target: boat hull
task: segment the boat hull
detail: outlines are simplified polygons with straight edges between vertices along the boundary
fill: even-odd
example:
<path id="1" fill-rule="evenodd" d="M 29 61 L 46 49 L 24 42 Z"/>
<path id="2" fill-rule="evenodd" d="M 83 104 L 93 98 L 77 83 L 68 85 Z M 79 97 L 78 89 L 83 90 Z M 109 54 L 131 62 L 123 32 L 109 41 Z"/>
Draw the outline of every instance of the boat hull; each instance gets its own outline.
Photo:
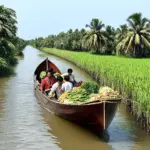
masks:
<path id="1" fill-rule="evenodd" d="M 70 105 L 62 104 L 54 100 L 49 99 L 48 97 L 39 90 L 38 86 L 35 86 L 35 93 L 41 105 L 47 110 L 52 113 L 53 113 L 58 116 L 73 122 L 77 124 L 81 125 L 90 129 L 98 135 L 100 135 L 108 128 L 114 117 L 117 109 L 118 103 L 119 102 L 102 102 L 89 104 L 79 105 Z"/>

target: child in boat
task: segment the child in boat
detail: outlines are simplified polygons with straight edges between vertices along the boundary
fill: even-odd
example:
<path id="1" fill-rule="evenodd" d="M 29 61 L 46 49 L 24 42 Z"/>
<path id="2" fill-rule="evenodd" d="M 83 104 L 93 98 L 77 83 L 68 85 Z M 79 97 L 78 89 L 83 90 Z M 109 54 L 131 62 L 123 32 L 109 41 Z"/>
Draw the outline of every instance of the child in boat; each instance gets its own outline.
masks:
<path id="1" fill-rule="evenodd" d="M 65 76 L 64 77 L 65 83 L 62 84 L 62 92 L 70 91 L 73 87 L 72 82 L 71 84 L 70 79 L 68 75 L 67 75 Z"/>
<path id="2" fill-rule="evenodd" d="M 63 74 L 63 76 L 69 75 L 67 76 L 69 76 L 69 80 L 73 85 L 73 86 L 77 83 L 75 79 L 75 76 L 71 73 L 73 73 L 73 71 L 70 67 L 67 72 L 68 73 Z"/>
<path id="3" fill-rule="evenodd" d="M 53 71 L 48 71 L 47 74 L 47 76 L 42 80 L 41 85 L 41 90 L 42 92 L 47 94 L 48 95 L 50 91 L 50 88 L 54 85 L 52 84 L 56 83 L 56 80 L 54 76 L 53 75 Z"/>
<path id="4" fill-rule="evenodd" d="M 63 78 L 60 76 L 57 77 L 57 82 L 53 85 L 50 92 L 48 96 L 50 97 L 54 97 L 55 94 L 55 98 L 57 98 L 58 99 L 61 95 L 62 94 L 61 89 L 63 81 Z"/>

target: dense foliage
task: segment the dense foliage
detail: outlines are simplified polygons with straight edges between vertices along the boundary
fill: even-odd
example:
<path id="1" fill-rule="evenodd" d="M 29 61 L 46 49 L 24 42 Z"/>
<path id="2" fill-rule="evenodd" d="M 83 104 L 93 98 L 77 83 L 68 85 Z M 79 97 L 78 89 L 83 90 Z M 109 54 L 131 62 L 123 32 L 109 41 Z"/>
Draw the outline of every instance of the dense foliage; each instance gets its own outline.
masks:
<path id="1" fill-rule="evenodd" d="M 85 25 L 90 29 L 87 30 L 83 29 L 79 30 L 77 29 L 73 31 L 72 29 L 68 30 L 68 32 L 62 32 L 57 35 L 49 35 L 49 36 L 45 38 L 41 37 L 30 41 L 30 44 L 35 47 L 39 49 L 44 47 L 53 48 L 63 49 L 77 51 L 88 51 L 101 54 L 111 54 L 124 55 L 132 57 L 149 57 L 150 55 L 150 22 L 147 18 L 143 18 L 141 13 L 135 13 L 127 18 L 128 25 L 126 24 L 122 25 L 118 28 L 116 29 L 110 26 L 105 26 L 103 22 L 98 19 L 92 19 L 92 20 L 89 25 Z"/>
<path id="2" fill-rule="evenodd" d="M 149 56 L 150 54 L 150 27 L 149 29 L 150 20 L 149 20 L 146 18 L 142 18 L 142 14 L 140 13 L 136 13 L 130 16 L 129 16 L 127 20 L 129 24 L 129 28 L 126 28 L 126 29 L 125 33 L 123 37 L 120 41 L 117 46 L 117 49 L 120 53 L 127 54 L 138 57 Z"/>
<path id="3" fill-rule="evenodd" d="M 22 51 L 25 47 L 27 43 L 22 39 L 16 36 L 17 30 L 17 25 L 16 14 L 14 10 L 9 8 L 7 8 L 2 5 L 0 5 L 0 75 L 8 74 L 10 66 L 16 63 L 17 61 L 16 57 L 15 56 L 22 53 Z"/>

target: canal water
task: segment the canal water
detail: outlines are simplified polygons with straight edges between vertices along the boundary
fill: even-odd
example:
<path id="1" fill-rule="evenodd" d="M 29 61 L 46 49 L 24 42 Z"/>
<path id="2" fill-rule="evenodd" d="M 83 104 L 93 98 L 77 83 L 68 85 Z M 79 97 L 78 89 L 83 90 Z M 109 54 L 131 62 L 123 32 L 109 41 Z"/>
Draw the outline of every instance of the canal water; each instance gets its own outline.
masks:
<path id="1" fill-rule="evenodd" d="M 62 72 L 66 72 L 68 68 L 72 67 L 77 80 L 87 81 L 92 80 L 85 72 L 77 67 L 71 63 L 62 59 L 51 55 L 45 54 L 31 47 L 27 47 L 24 51 L 24 57 L 20 58 L 18 65 L 14 68 L 15 74 L 9 77 L 5 78 L 0 78 L 0 150 L 67 150 L 81 150 L 79 149 L 91 150 L 143 150 L 143 147 L 146 150 L 150 150 L 150 136 L 137 125 L 137 123 L 131 115 L 126 110 L 123 105 L 119 106 L 117 113 L 110 126 L 108 129 L 109 140 L 110 141 L 106 142 L 98 137 L 94 134 L 89 131 L 49 113 L 45 110 L 39 105 L 34 93 L 33 77 L 33 73 L 38 64 L 42 61 L 47 57 L 55 64 L 59 67 Z"/>

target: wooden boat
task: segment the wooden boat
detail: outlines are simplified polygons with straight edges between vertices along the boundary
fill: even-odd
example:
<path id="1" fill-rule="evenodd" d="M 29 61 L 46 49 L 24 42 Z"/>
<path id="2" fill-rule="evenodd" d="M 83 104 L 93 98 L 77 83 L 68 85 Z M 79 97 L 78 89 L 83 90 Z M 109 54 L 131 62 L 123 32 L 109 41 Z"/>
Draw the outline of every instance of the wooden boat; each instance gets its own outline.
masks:
<path id="1" fill-rule="evenodd" d="M 61 72 L 52 62 L 47 59 L 45 59 L 37 68 L 34 73 L 34 79 L 35 89 L 35 93 L 39 101 L 45 109 L 46 109 L 50 112 L 55 114 L 56 115 L 73 122 L 84 126 L 89 128 L 97 134 L 97 135 L 101 135 L 103 131 L 104 131 L 107 129 L 114 117 L 117 109 L 117 107 L 120 101 L 116 100 L 111 101 L 111 100 L 90 103 L 77 105 L 78 104 L 66 104 L 60 103 L 55 99 L 51 99 L 40 91 L 37 81 L 38 80 L 39 81 L 40 80 L 39 75 L 41 71 L 45 71 L 49 69 L 49 68 L 53 68 L 54 71 L 60 73 L 61 75 Z"/>

